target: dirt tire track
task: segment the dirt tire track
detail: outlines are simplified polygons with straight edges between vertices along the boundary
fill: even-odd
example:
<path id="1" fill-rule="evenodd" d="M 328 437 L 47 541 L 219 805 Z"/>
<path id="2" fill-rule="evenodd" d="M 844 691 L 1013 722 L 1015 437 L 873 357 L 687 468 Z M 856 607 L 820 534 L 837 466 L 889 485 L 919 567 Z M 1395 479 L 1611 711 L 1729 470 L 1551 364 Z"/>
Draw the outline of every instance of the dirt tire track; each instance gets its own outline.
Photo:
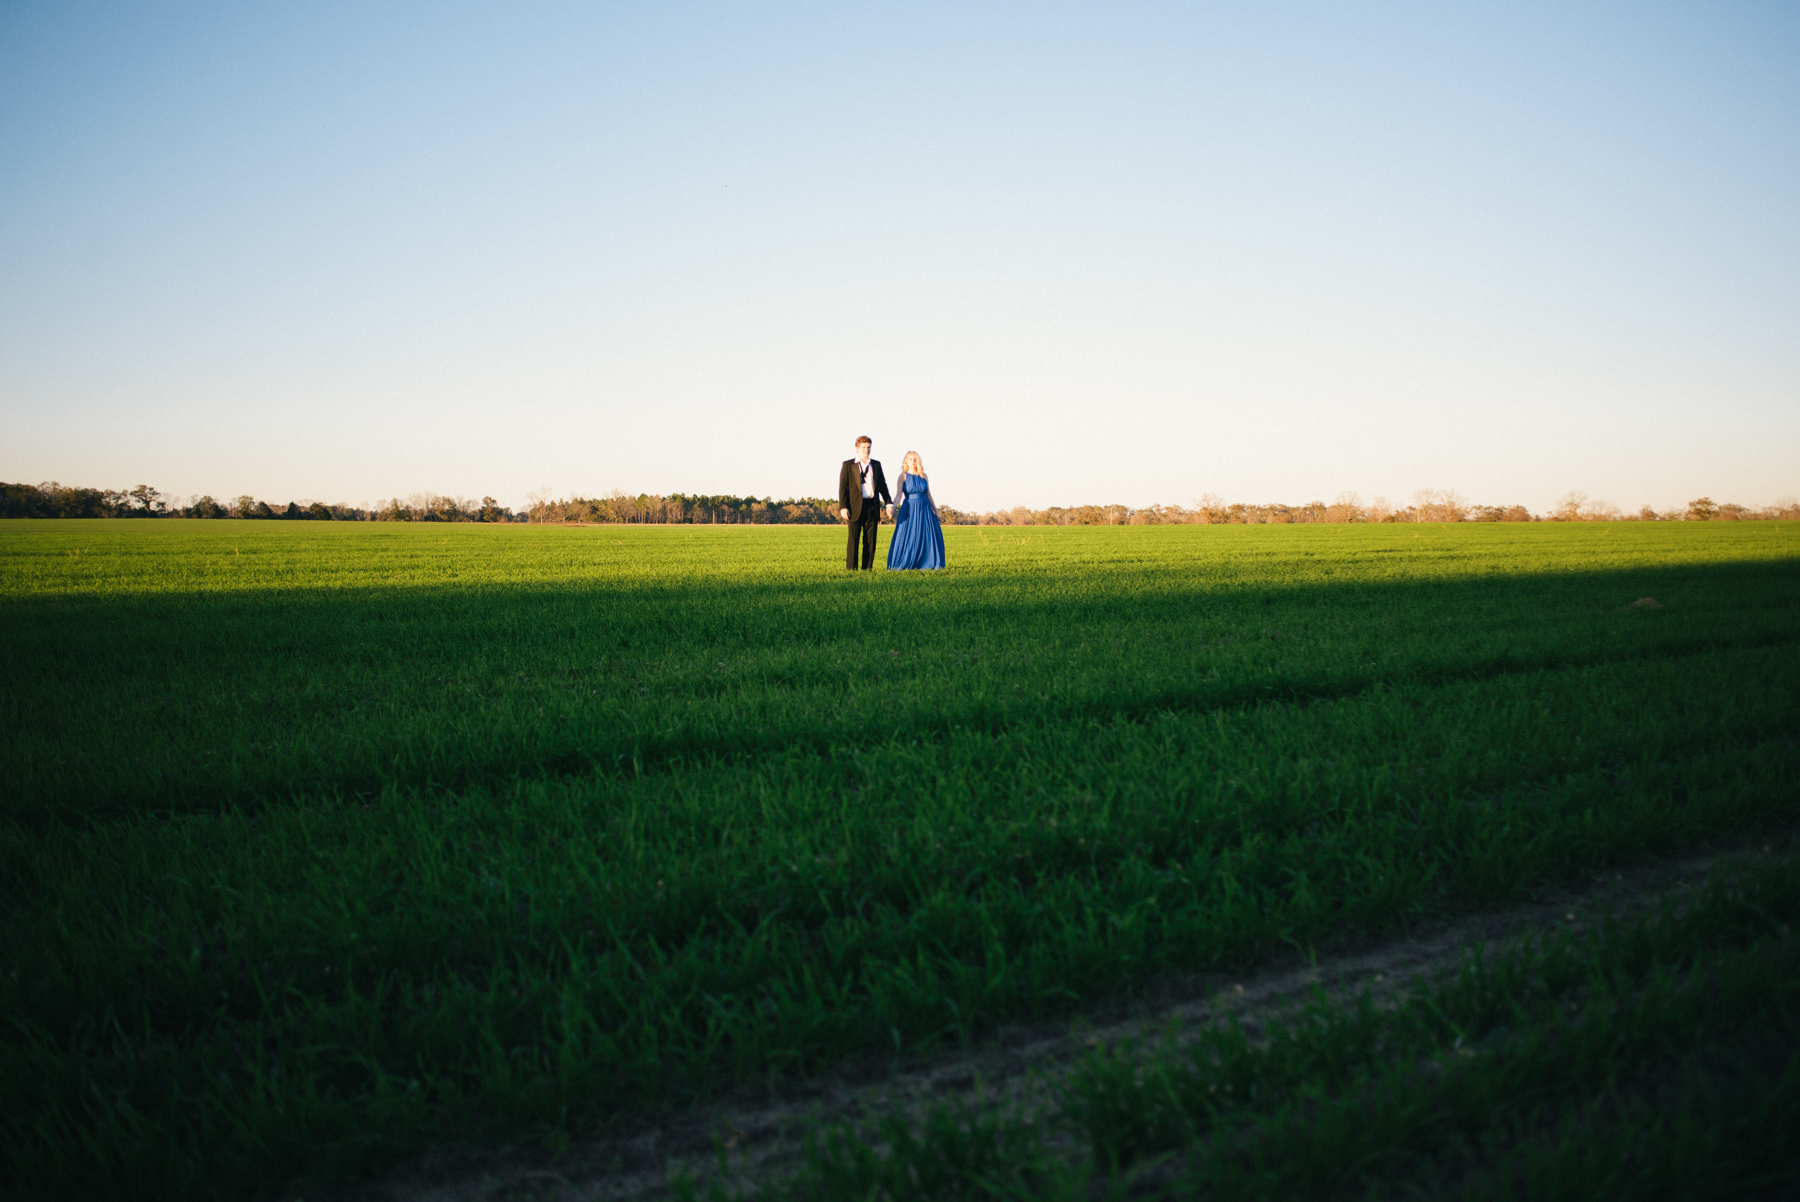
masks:
<path id="1" fill-rule="evenodd" d="M 1368 991 L 1378 1005 L 1395 1005 L 1419 979 L 1434 980 L 1457 970 L 1471 945 L 1515 940 L 1552 930 L 1581 930 L 1606 912 L 1622 918 L 1638 915 L 1703 880 L 1716 863 L 1737 857 L 1785 851 L 1800 844 L 1800 831 L 1589 878 L 1584 885 L 1546 888 L 1527 904 L 1419 927 L 1395 939 L 1361 941 L 1313 964 L 1292 955 L 1245 974 L 1204 974 L 1166 983 L 1123 1005 L 1098 1008 L 1089 1019 L 1035 1027 L 1003 1027 L 980 1049 L 938 1055 L 924 1063 L 896 1069 L 887 1061 L 863 1060 L 776 1090 L 742 1088 L 689 1111 L 627 1125 L 616 1133 L 554 1156 L 511 1149 L 433 1152 L 376 1183 L 356 1187 L 312 1189 L 288 1197 L 349 1202 L 489 1202 L 531 1199 L 633 1200 L 666 1197 L 672 1175 L 682 1171 L 702 1184 L 719 1176 L 716 1139 L 728 1152 L 730 1178 L 738 1185 L 777 1176 L 801 1154 L 806 1133 L 827 1125 L 864 1120 L 899 1109 L 916 1116 L 933 1104 L 959 1099 L 1025 1109 L 1048 1107 L 1056 1085 L 1084 1051 L 1140 1040 L 1156 1042 L 1234 1019 L 1254 1038 L 1268 1021 L 1295 1011 L 1318 989 L 1335 999 Z"/>

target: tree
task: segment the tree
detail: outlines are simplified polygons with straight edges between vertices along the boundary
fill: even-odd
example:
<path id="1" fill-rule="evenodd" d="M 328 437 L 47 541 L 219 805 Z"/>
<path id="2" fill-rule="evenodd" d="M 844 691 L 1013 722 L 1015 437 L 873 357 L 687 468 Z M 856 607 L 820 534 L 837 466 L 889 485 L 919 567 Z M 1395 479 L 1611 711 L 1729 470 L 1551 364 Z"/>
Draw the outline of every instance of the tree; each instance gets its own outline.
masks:
<path id="1" fill-rule="evenodd" d="M 1224 524 L 1228 519 L 1225 500 L 1217 493 L 1208 492 L 1193 500 L 1193 508 L 1198 513 L 1200 522 L 1204 524 Z"/>
<path id="2" fill-rule="evenodd" d="M 1551 514 L 1552 520 L 1561 521 L 1575 521 L 1582 520 L 1584 516 L 1584 507 L 1588 500 L 1586 493 L 1576 490 L 1568 493 L 1558 501 Z"/>
<path id="3" fill-rule="evenodd" d="M 124 499 L 124 494 L 111 490 L 62 486 L 54 481 L 38 486 L 41 492 L 47 494 L 51 515 L 62 518 L 94 518 L 115 516 Z"/>
<path id="4" fill-rule="evenodd" d="M 41 518 L 53 516 L 55 512 L 48 486 L 35 486 L 19 483 L 0 483 L 0 517 L 13 518 Z"/>
<path id="5" fill-rule="evenodd" d="M 321 502 L 315 501 L 306 510 L 305 516 L 312 520 L 333 520 L 334 515 L 331 509 Z"/>
<path id="6" fill-rule="evenodd" d="M 1461 522 L 1469 519 L 1470 513 L 1470 502 L 1454 489 L 1425 489 L 1414 492 L 1416 520 L 1422 522 Z"/>
<path id="7" fill-rule="evenodd" d="M 128 492 L 138 511 L 147 516 L 163 513 L 166 509 L 166 503 L 160 499 L 160 492 L 146 484 L 140 484 Z"/>
<path id="8" fill-rule="evenodd" d="M 1703 496 L 1689 502 L 1685 516 L 1688 521 L 1708 521 L 1714 519 L 1718 511 L 1718 506 L 1708 497 Z"/>

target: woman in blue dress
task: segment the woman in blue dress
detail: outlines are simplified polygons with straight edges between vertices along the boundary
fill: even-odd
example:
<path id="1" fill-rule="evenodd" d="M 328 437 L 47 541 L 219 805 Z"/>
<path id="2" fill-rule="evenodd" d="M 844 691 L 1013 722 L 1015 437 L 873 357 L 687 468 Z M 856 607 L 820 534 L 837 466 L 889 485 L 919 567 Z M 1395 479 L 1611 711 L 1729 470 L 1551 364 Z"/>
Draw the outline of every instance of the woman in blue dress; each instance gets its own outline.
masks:
<path id="1" fill-rule="evenodd" d="M 910 450 L 904 457 L 901 476 L 895 494 L 895 526 L 888 550 L 887 565 L 888 570 L 935 570 L 945 567 L 945 552 L 940 522 L 930 492 L 928 480 L 918 453 Z"/>

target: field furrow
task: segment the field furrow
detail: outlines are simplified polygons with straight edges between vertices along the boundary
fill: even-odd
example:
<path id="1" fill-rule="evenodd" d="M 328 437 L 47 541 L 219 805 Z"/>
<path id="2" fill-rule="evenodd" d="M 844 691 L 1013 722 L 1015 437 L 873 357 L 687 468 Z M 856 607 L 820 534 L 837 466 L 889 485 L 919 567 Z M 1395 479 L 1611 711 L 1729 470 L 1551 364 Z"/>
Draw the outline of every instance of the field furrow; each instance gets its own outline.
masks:
<path id="1" fill-rule="evenodd" d="M 1136 1102 L 1156 1075 L 1182 1071 L 1197 1054 L 1221 1069 L 1215 1040 L 1244 1037 L 1230 1050 L 1242 1058 L 1325 1031 L 1359 1013 L 1387 1017 L 1471 986 L 1495 993 L 1494 966 L 1541 965 L 1600 935 L 1629 930 L 1642 941 L 1668 937 L 1670 926 L 1727 908 L 1736 889 L 1738 939 L 1784 938 L 1776 916 L 1744 912 L 1763 903 L 1743 887 L 1785 895 L 1792 887 L 1794 835 L 1789 831 L 1764 844 L 1601 875 L 1575 887 L 1548 888 L 1530 903 L 1444 923 L 1423 923 L 1403 936 L 1324 958 L 1292 956 L 1259 972 L 1196 974 L 1077 1025 L 1014 1026 L 983 1046 L 946 1052 L 917 1065 L 842 1068 L 793 1087 L 742 1089 L 678 1116 L 622 1126 L 613 1136 L 554 1154 L 440 1149 L 387 1177 L 382 1193 L 398 1202 L 459 1202 L 514 1193 L 529 1196 L 555 1181 L 561 1196 L 594 1199 L 660 1198 L 685 1178 L 701 1194 L 763 1191 L 811 1196 L 833 1171 L 858 1176 L 865 1194 L 875 1174 L 890 1188 L 909 1171 L 916 1179 L 893 1191 L 897 1196 L 954 1197 L 976 1184 L 965 1174 L 946 1180 L 928 1165 L 858 1164 L 854 1148 L 905 1161 L 943 1152 L 930 1141 L 964 1144 L 964 1154 L 1042 1192 L 1080 1192 L 1108 1175 L 1094 1153 L 1136 1140 L 1118 1167 L 1139 1195 L 1155 1180 L 1178 1185 L 1185 1174 L 1158 1155 L 1176 1150 L 1197 1161 L 1207 1151 L 1194 1131 L 1158 1132 L 1166 1100 Z M 1486 1033 L 1441 1030 L 1425 1051 L 1458 1060 L 1465 1045 L 1491 1058 L 1513 1033 L 1490 1019 Z M 1758 956 L 1793 954 L 1778 944 L 1757 948 Z"/>

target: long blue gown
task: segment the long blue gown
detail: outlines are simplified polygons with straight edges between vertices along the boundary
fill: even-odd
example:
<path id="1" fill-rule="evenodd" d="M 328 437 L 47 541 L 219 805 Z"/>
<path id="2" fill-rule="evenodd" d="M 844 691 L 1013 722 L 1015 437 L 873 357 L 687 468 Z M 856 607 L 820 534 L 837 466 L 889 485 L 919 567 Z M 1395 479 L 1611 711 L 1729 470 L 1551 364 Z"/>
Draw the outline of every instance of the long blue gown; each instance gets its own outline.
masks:
<path id="1" fill-rule="evenodd" d="M 940 521 L 930 496 L 928 479 L 907 474 L 901 481 L 901 501 L 896 510 L 894 531 L 888 548 L 887 565 L 888 570 L 935 570 L 945 567 L 945 553 Z"/>

